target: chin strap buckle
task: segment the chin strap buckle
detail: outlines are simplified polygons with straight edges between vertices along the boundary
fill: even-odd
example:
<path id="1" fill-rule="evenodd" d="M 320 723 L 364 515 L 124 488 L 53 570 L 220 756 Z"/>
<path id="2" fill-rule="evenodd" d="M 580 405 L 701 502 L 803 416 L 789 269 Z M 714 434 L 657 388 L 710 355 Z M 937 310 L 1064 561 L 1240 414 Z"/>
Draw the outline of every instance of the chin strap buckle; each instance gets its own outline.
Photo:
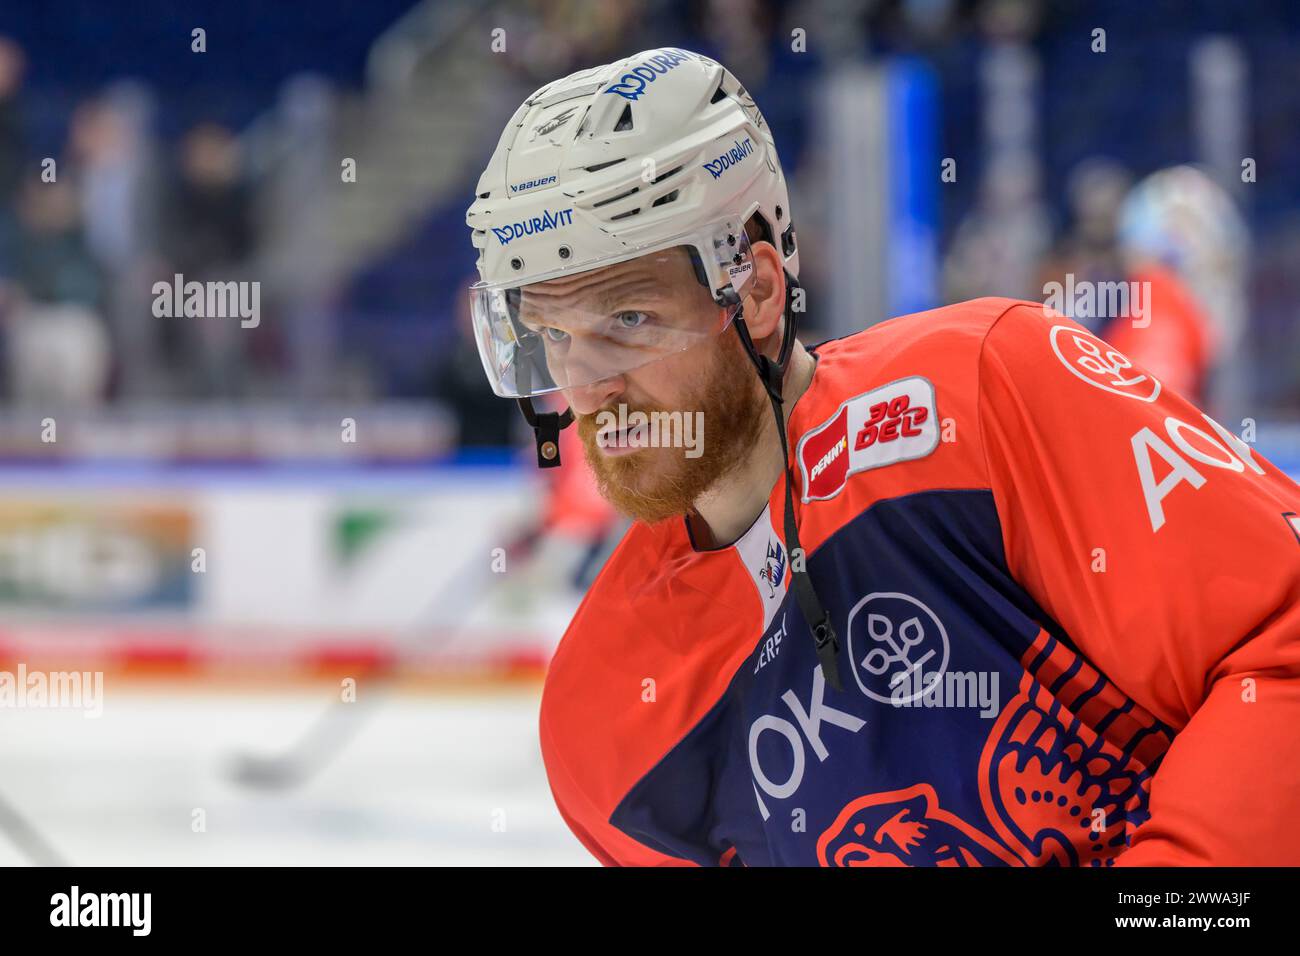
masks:
<path id="1" fill-rule="evenodd" d="M 552 412 L 538 413 L 533 407 L 530 399 L 522 398 L 517 400 L 523 416 L 534 431 L 537 451 L 537 464 L 539 468 L 557 467 L 561 464 L 559 445 L 559 436 L 561 431 L 574 421 L 573 411 L 567 407 L 563 413 Z"/>

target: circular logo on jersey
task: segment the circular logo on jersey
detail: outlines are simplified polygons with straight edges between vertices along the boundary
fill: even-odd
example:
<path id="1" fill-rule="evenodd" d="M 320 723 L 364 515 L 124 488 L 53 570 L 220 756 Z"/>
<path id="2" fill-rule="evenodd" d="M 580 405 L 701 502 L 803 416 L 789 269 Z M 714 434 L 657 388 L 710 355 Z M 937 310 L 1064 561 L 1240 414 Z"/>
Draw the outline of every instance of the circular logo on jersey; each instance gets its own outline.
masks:
<path id="1" fill-rule="evenodd" d="M 918 700 L 935 681 L 941 680 L 949 659 L 949 639 L 942 622 L 928 606 L 912 596 L 895 592 L 877 592 L 865 596 L 849 613 L 847 628 L 847 651 L 855 681 L 865 695 L 882 703 L 900 706 Z"/>
<path id="2" fill-rule="evenodd" d="M 1058 325 L 1051 329 L 1051 344 L 1058 359 L 1074 375 L 1097 388 L 1144 402 L 1152 402 L 1160 395 L 1161 383 L 1152 376 L 1137 369 L 1129 359 L 1100 338 L 1075 326 Z"/>

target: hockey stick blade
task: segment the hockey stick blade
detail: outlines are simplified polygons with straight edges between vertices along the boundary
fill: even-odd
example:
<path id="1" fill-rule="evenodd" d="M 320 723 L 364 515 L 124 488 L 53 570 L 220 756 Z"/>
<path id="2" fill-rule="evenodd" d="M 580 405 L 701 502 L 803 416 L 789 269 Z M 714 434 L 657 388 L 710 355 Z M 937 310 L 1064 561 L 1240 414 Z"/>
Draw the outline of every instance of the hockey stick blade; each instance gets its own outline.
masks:
<path id="1" fill-rule="evenodd" d="M 338 756 L 361 727 L 367 715 L 375 711 L 402 662 L 398 659 L 373 676 L 365 694 L 355 702 L 332 701 L 299 739 L 279 755 L 239 754 L 230 761 L 229 775 L 235 782 L 248 787 L 269 790 L 285 790 L 302 785 Z M 475 564 L 456 577 L 425 606 L 436 607 L 447 597 L 483 580 L 495 582 L 486 589 L 492 592 L 499 577 Z M 532 525 L 515 535 L 506 549 L 512 560 L 519 560 L 532 553 L 541 538 L 540 528 Z M 417 626 L 405 638 L 409 642 L 421 632 Z"/>
<path id="2" fill-rule="evenodd" d="M 4 797 L 0 796 L 0 832 L 4 832 L 12 842 L 34 865 L 48 867 L 59 867 L 68 866 L 66 862 L 41 835 Z"/>
<path id="3" fill-rule="evenodd" d="M 363 696 L 352 702 L 335 701 L 324 709 L 302 736 L 283 752 L 269 755 L 247 754 L 236 755 L 230 762 L 229 775 L 234 781 L 247 787 L 268 790 L 288 789 L 302 785 L 321 770 L 338 755 L 361 728 L 368 713 L 374 710 L 382 697 L 380 688 L 388 679 L 388 675 L 380 675 Z"/>

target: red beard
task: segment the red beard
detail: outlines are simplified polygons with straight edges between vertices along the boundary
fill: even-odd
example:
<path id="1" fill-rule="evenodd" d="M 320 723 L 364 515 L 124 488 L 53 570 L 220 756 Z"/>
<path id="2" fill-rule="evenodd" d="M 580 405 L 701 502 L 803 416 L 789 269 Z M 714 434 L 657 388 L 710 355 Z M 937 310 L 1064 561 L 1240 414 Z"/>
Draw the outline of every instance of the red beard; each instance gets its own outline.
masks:
<path id="1" fill-rule="evenodd" d="M 595 475 L 601 495 L 623 514 L 650 524 L 689 513 L 697 500 L 744 459 L 756 445 L 765 421 L 766 399 L 756 372 L 738 339 L 727 332 L 713 347 L 715 351 L 710 367 L 700 378 L 700 385 L 683 398 L 679 409 L 623 404 L 629 417 L 635 410 L 645 414 L 679 412 L 684 416 L 703 412 L 698 457 L 687 457 L 685 447 L 645 447 L 616 457 L 604 454 L 596 441 L 603 413 L 618 415 L 618 401 L 592 414 L 578 416 L 577 425 L 587 459 Z"/>

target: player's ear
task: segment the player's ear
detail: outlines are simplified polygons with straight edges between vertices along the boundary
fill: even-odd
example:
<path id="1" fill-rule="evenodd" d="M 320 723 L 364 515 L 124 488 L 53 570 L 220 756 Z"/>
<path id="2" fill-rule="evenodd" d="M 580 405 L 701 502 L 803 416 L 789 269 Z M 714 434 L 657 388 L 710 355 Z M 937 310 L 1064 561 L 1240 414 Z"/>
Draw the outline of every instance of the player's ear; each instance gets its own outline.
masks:
<path id="1" fill-rule="evenodd" d="M 751 255 L 754 265 L 754 274 L 744 298 L 744 318 L 754 342 L 762 342 L 780 331 L 782 316 L 784 312 L 786 286 L 781 256 L 771 242 L 759 241 L 751 244 Z"/>

